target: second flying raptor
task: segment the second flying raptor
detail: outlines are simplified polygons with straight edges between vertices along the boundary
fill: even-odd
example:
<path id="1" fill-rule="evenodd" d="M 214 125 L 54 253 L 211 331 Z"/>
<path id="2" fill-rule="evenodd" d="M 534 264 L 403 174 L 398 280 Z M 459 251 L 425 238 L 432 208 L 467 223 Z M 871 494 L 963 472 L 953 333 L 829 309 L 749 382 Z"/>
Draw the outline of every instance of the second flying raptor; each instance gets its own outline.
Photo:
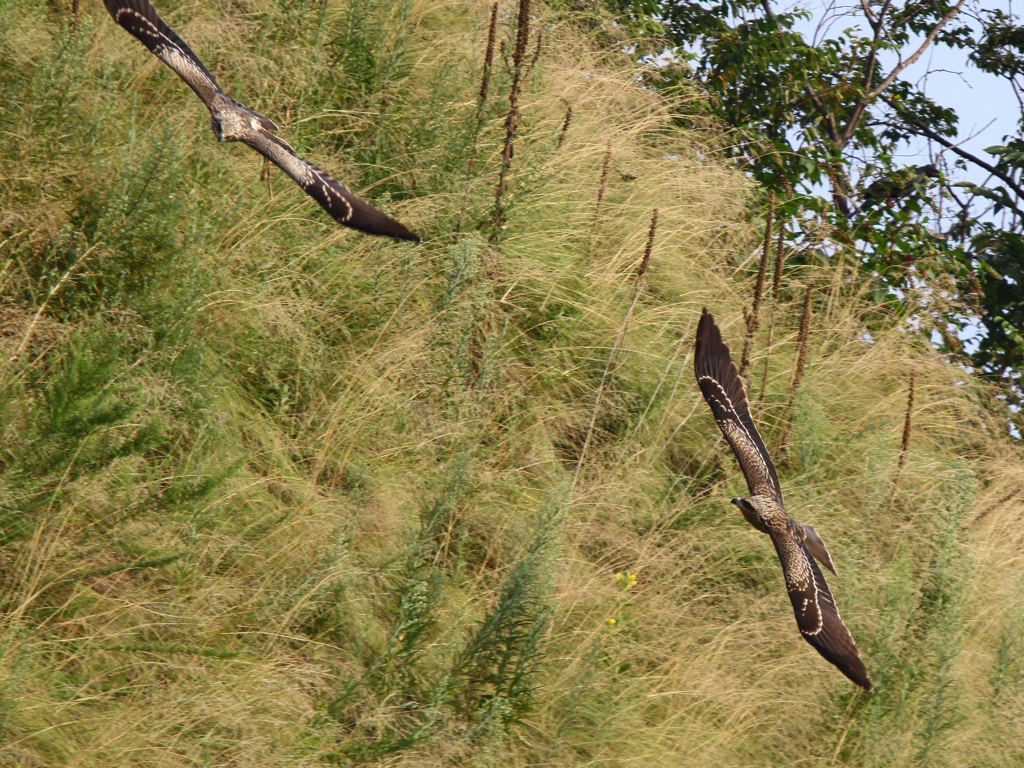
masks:
<path id="1" fill-rule="evenodd" d="M 747 521 L 758 530 L 770 536 L 780 560 L 799 630 L 806 641 L 853 682 L 870 691 L 872 685 L 851 633 L 840 617 L 833 597 L 815 558 L 835 574 L 835 569 L 824 543 L 811 526 L 799 524 L 786 512 L 775 466 L 752 420 L 743 383 L 710 313 L 705 308 L 698 324 L 695 358 L 695 371 L 698 384 L 722 432 L 736 456 L 748 485 L 750 496 L 732 499 Z"/>
<path id="2" fill-rule="evenodd" d="M 354 194 L 326 172 L 298 156 L 289 144 L 276 135 L 277 126 L 270 120 L 228 97 L 193 51 L 161 18 L 149 0 L 104 0 L 107 9 L 116 22 L 138 39 L 182 79 L 200 98 L 211 112 L 211 126 L 219 141 L 242 141 L 278 166 L 340 224 L 371 234 L 382 235 L 404 240 L 419 241 L 419 237 L 398 222 Z"/>

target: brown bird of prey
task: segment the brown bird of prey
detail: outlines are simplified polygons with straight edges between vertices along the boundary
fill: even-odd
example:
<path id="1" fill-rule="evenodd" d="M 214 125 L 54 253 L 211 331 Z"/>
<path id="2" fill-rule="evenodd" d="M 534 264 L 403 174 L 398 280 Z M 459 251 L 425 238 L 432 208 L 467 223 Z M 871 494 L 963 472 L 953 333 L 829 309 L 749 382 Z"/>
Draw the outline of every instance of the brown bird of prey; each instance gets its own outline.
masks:
<path id="1" fill-rule="evenodd" d="M 698 384 L 724 436 L 731 446 L 746 479 L 751 496 L 732 499 L 747 521 L 758 530 L 770 536 L 781 562 L 787 588 L 801 634 L 818 652 L 857 685 L 871 691 L 872 685 L 851 633 L 841 619 L 831 593 L 815 558 L 835 574 L 835 569 L 824 543 L 811 526 L 800 524 L 786 513 L 775 466 L 752 420 L 743 383 L 711 314 L 705 308 L 698 324 L 695 358 L 695 371 Z"/>
<path id="2" fill-rule="evenodd" d="M 421 239 L 401 224 L 354 194 L 323 170 L 299 157 L 288 143 L 276 135 L 277 126 L 274 122 L 232 99 L 220 88 L 215 79 L 185 42 L 163 21 L 149 0 L 104 0 L 107 9 L 116 22 L 138 39 L 182 79 L 199 97 L 211 112 L 211 128 L 219 141 L 241 141 L 279 167 L 340 224 L 368 233 L 413 241 Z"/>

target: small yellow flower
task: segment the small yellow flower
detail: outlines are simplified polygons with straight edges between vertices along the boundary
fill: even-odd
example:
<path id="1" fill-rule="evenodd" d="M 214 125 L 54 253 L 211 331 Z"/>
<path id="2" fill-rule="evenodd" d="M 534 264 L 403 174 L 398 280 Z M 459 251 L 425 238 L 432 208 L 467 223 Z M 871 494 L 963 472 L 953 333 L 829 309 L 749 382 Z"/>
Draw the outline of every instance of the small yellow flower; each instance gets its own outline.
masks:
<path id="1" fill-rule="evenodd" d="M 617 619 L 614 617 L 609 617 L 606 622 L 608 626 L 613 626 L 617 623 Z"/>
<path id="2" fill-rule="evenodd" d="M 631 571 L 626 571 L 624 572 L 616 573 L 614 578 L 619 585 L 624 591 L 628 591 L 637 585 L 637 577 Z"/>

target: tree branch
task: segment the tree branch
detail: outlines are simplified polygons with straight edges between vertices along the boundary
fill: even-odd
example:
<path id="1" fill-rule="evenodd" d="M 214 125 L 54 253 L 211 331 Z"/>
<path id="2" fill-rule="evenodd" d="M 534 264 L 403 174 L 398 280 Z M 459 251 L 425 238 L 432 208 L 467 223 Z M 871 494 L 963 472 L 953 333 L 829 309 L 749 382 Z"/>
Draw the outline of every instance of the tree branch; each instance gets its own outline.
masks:
<path id="1" fill-rule="evenodd" d="M 876 22 L 875 18 L 871 11 L 867 0 L 860 0 L 861 6 L 870 25 L 874 31 L 877 39 L 878 31 L 880 24 Z"/>
<path id="2" fill-rule="evenodd" d="M 888 97 L 882 96 L 882 100 L 892 108 L 913 132 L 932 140 L 963 158 L 994 175 L 1008 185 L 1020 199 L 1024 199 L 1024 188 L 1020 187 L 1013 177 L 984 160 L 963 149 L 931 129 L 921 124 L 901 111 L 899 107 Z"/>
<path id="3" fill-rule="evenodd" d="M 877 88 L 867 94 L 861 101 L 868 102 L 878 97 L 891 86 L 900 73 L 917 61 L 934 42 L 942 28 L 960 12 L 967 0 L 960 0 L 932 29 L 916 52 L 896 66 Z"/>
<path id="4" fill-rule="evenodd" d="M 873 78 L 877 61 L 878 45 L 884 29 L 884 19 L 890 5 L 890 0 L 886 0 L 880 11 L 876 22 L 871 14 L 867 0 L 862 0 L 863 7 L 873 28 L 873 36 L 871 52 L 866 70 L 863 86 L 866 89 L 871 87 L 871 82 Z"/>
<path id="5" fill-rule="evenodd" d="M 828 111 L 817 95 L 809 84 L 804 84 L 804 90 L 816 110 L 823 120 L 830 139 L 835 145 L 839 145 L 839 136 L 833 112 Z"/>

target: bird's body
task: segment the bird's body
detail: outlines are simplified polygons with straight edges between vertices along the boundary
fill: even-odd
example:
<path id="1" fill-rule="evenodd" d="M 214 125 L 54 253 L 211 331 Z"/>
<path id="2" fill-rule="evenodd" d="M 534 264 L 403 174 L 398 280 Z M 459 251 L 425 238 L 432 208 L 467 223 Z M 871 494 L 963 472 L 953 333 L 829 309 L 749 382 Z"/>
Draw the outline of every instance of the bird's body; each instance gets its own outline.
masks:
<path id="1" fill-rule="evenodd" d="M 875 180 L 864 190 L 861 207 L 863 211 L 885 202 L 893 205 L 898 201 L 908 197 L 917 190 L 922 189 L 927 179 L 940 178 L 939 168 L 932 164 L 905 169 Z"/>
<path id="2" fill-rule="evenodd" d="M 189 46 L 163 21 L 149 0 L 104 0 L 107 9 L 116 22 L 139 40 L 181 78 L 199 97 L 211 112 L 211 129 L 219 141 L 240 141 L 251 147 L 280 168 L 314 199 L 339 223 L 368 233 L 415 241 L 420 239 L 404 226 L 354 194 L 321 169 L 299 157 L 288 143 L 276 135 L 277 125 L 271 120 L 234 100 L 225 93 Z"/>
<path id="3" fill-rule="evenodd" d="M 835 574 L 833 562 L 822 540 L 811 526 L 800 524 L 786 512 L 775 466 L 752 420 L 743 384 L 711 315 L 705 309 L 698 325 L 695 365 L 697 382 L 723 434 L 733 450 L 746 478 L 751 496 L 732 499 L 751 526 L 771 537 L 782 566 L 787 588 L 801 634 L 824 657 L 855 683 L 869 691 L 872 686 L 852 636 L 840 617 L 832 595 L 815 558 Z"/>

